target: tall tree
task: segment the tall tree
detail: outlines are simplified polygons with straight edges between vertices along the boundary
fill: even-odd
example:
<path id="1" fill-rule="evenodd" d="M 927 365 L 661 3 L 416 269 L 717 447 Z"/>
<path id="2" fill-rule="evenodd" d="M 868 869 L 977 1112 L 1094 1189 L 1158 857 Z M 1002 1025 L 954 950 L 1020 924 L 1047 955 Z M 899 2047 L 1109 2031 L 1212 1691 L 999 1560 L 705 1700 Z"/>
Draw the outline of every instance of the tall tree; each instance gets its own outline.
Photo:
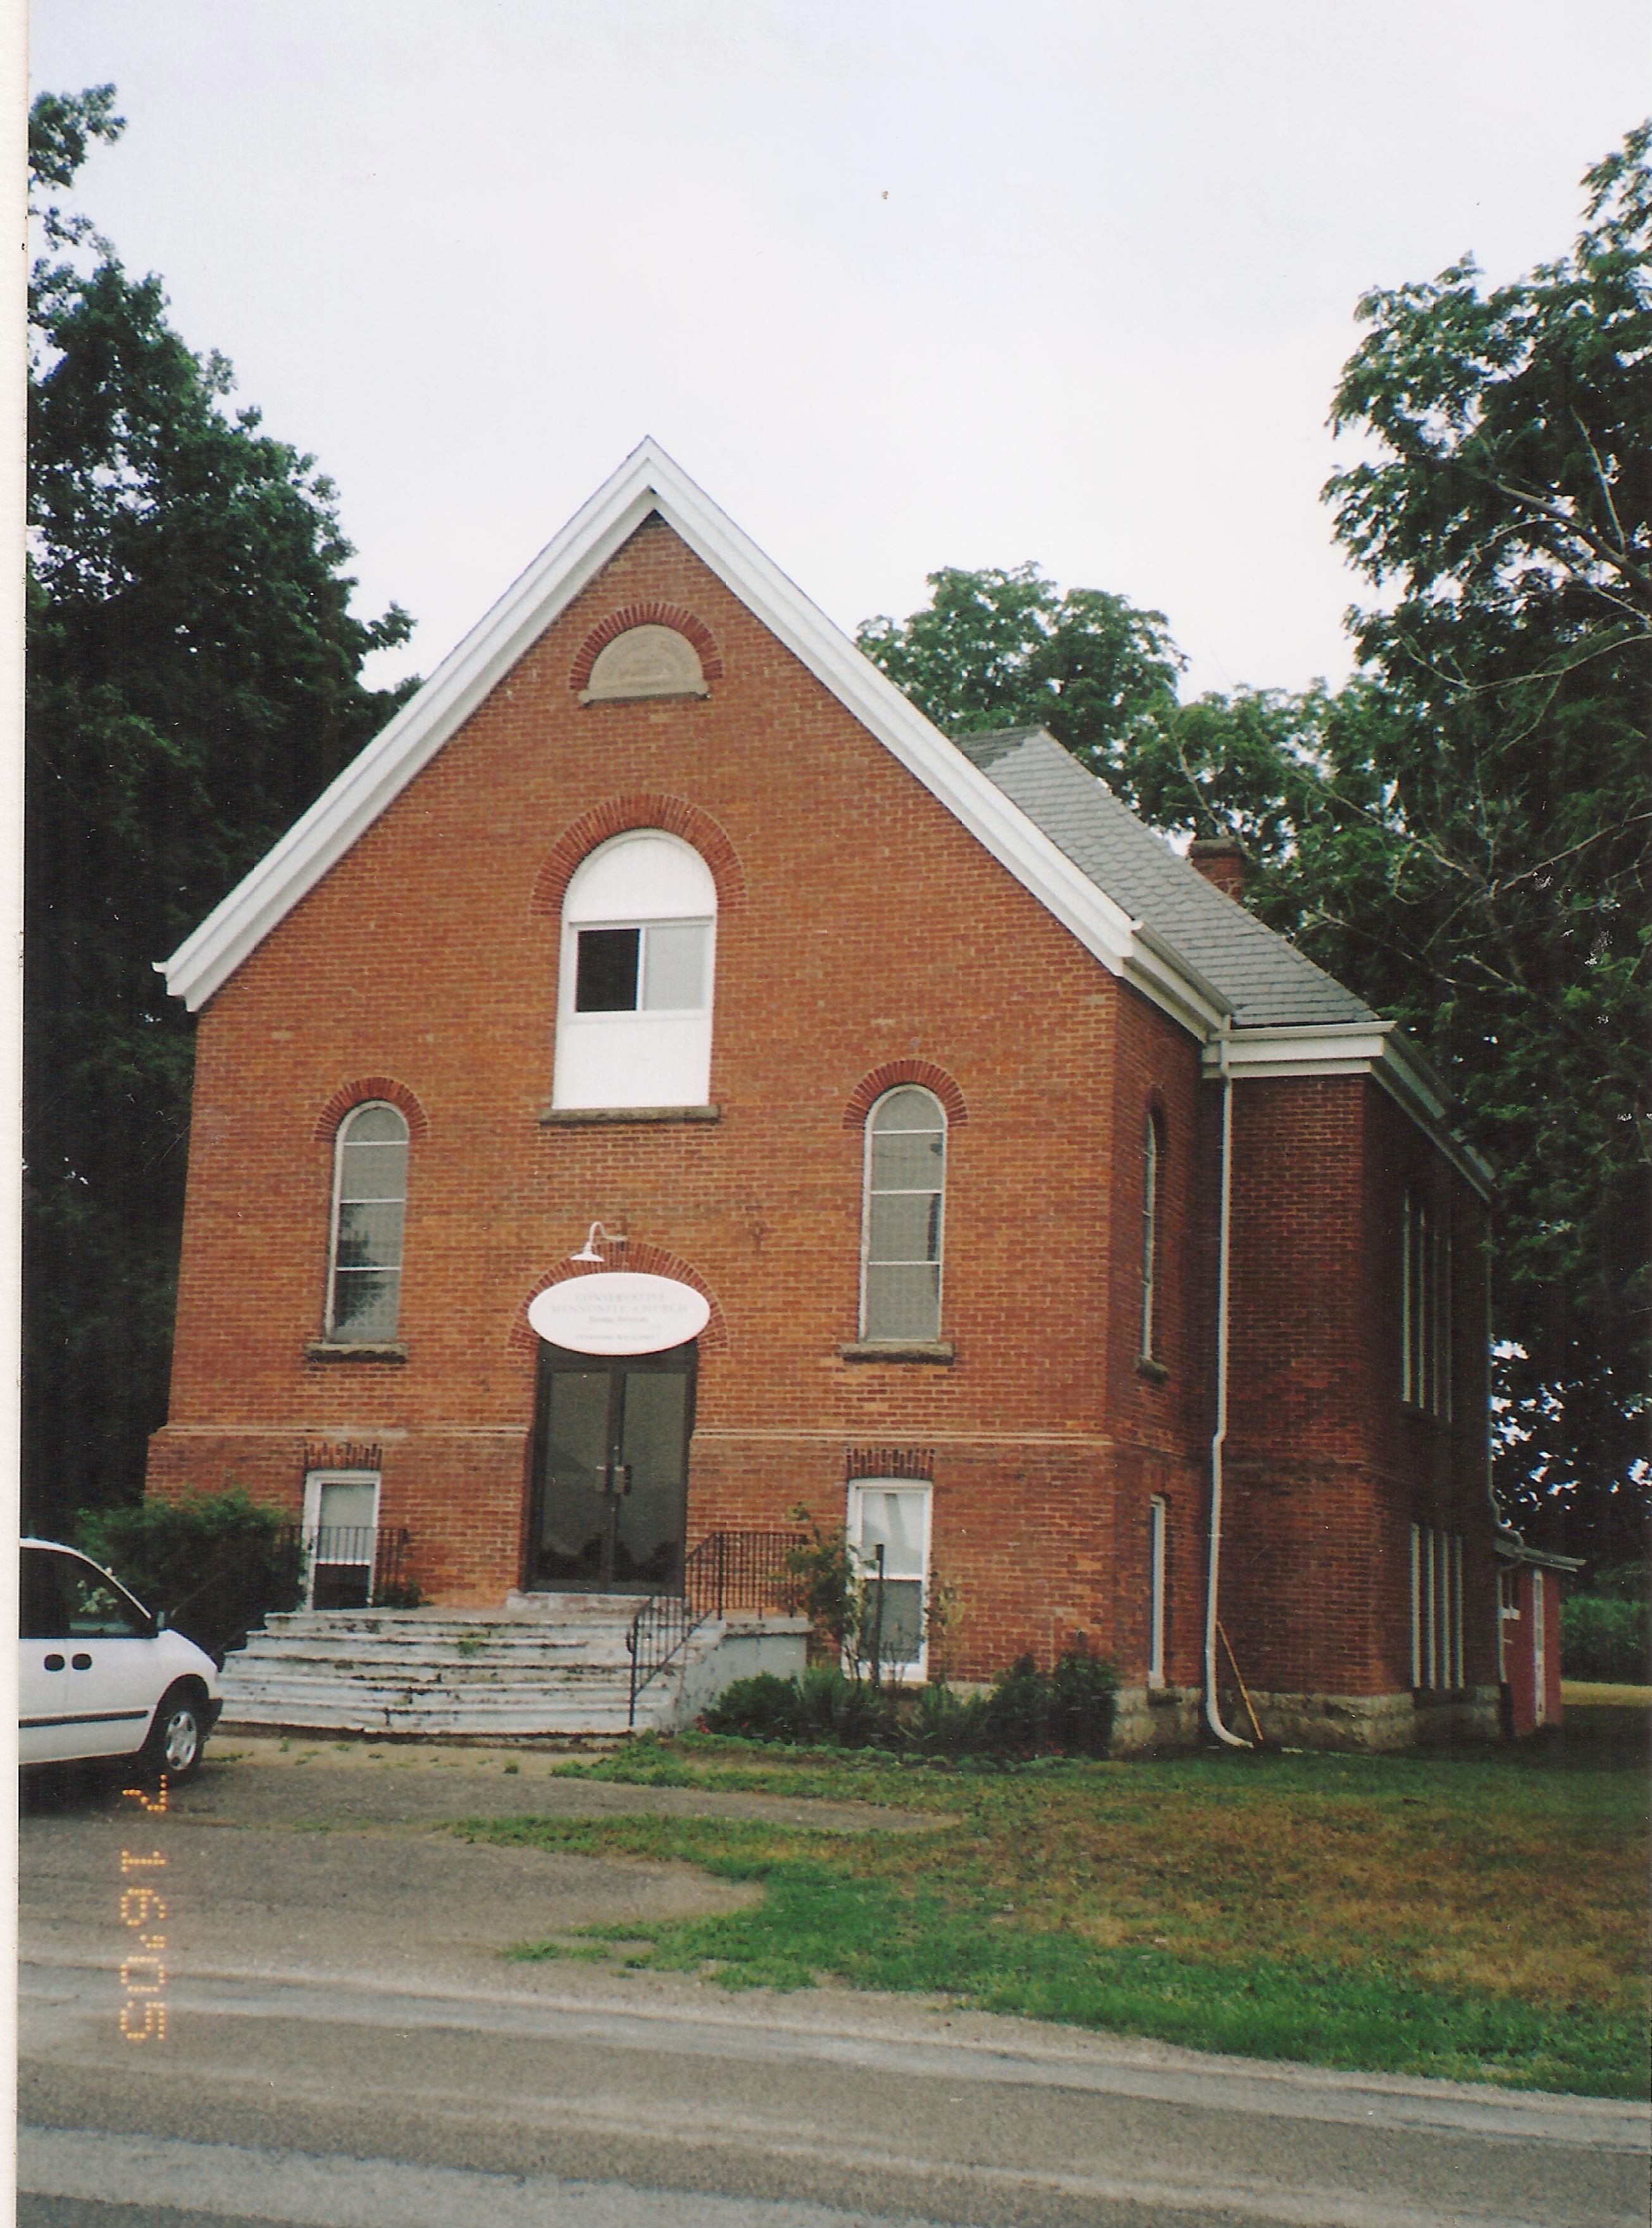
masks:
<path id="1" fill-rule="evenodd" d="M 1373 437 L 1377 453 L 1329 483 L 1338 536 L 1385 601 L 1352 619 L 1365 669 L 1380 687 L 1382 715 L 1339 739 L 1332 789 L 1342 826 L 1381 830 L 1386 858 L 1367 855 L 1325 912 L 1350 968 L 1444 1058 L 1474 1131 L 1502 1170 L 1496 1325 L 1506 1343 L 1506 1469 L 1530 1491 L 1589 1499 L 1597 1524 L 1645 1484 L 1652 1130 L 1646 1047 L 1652 1039 L 1652 854 L 1646 724 L 1652 673 L 1652 129 L 1644 125 L 1586 176 L 1585 227 L 1570 255 L 1488 291 L 1467 259 L 1431 282 L 1371 293 L 1359 307 L 1368 333 L 1342 374 L 1332 420 Z M 1348 812 L 1341 792 L 1362 782 L 1361 810 Z"/>
<path id="2" fill-rule="evenodd" d="M 71 186 L 93 141 L 118 137 L 112 86 L 42 97 L 31 112 L 31 171 L 44 247 L 30 277 L 29 659 L 25 825 L 24 1502 L 32 1522 L 59 1525 L 75 1506 L 131 1497 L 141 1484 L 145 1437 L 165 1417 L 173 1287 L 189 1122 L 191 1028 L 152 970 L 370 736 L 407 692 L 367 689 L 359 675 L 369 651 L 406 639 L 408 620 L 394 607 L 375 622 L 355 618 L 334 490 L 306 456 L 260 432 L 258 412 L 225 407 L 234 379 L 222 357 L 194 354 L 170 326 L 159 279 L 132 278 L 83 216 L 66 216 L 48 193 Z"/>
<path id="3" fill-rule="evenodd" d="M 1649 1257 L 1649 829 L 1645 711 L 1652 695 L 1652 130 L 1643 126 L 1587 176 L 1585 227 L 1572 255 L 1489 292 L 1466 260 L 1431 282 L 1370 294 L 1359 307 L 1368 330 L 1338 386 L 1333 422 L 1370 435 L 1375 453 L 1329 483 L 1337 535 L 1385 599 L 1351 620 L 1362 665 L 1341 693 L 1248 690 L 1177 704 L 1165 686 L 1097 714 L 1068 701 L 1047 674 L 1052 641 L 1081 629 L 1087 604 L 1124 609 L 1122 599 L 1061 593 L 1036 573 L 936 573 L 932 610 L 863 628 L 861 644 L 952 733 L 1037 719 L 1167 833 L 1238 833 L 1260 863 L 1252 906 L 1419 1038 L 1456 1087 L 1463 1128 L 1501 1171 L 1493 1304 L 1502 1402 L 1498 1478 L 1511 1504 L 1570 1506 L 1581 1544 L 1606 1555 L 1634 1553 L 1645 1520 Z M 989 639 L 960 619 L 976 609 L 990 617 L 990 692 L 950 667 Z M 1158 614 L 1140 614 L 1167 680 L 1180 662 Z"/>

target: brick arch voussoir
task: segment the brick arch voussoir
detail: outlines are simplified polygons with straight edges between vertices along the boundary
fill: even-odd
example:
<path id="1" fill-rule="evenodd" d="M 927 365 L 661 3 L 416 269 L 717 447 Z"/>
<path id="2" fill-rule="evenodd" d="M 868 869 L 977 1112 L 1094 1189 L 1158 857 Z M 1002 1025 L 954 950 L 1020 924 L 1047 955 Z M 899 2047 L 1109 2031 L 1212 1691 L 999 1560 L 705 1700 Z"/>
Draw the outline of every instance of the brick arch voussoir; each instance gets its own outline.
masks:
<path id="1" fill-rule="evenodd" d="M 529 907 L 533 917 L 560 919 L 569 882 L 584 859 L 600 844 L 616 836 L 644 829 L 657 829 L 685 841 L 702 856 L 716 883 L 720 914 L 733 912 L 745 901 L 746 882 L 740 859 L 724 828 L 707 812 L 683 797 L 663 794 L 636 793 L 610 798 L 582 816 L 565 830 L 538 869 Z"/>
<path id="2" fill-rule="evenodd" d="M 669 1250 L 646 1241 L 637 1241 L 614 1250 L 610 1267 L 668 1277 L 689 1285 L 705 1298 L 710 1309 L 708 1321 L 698 1337 L 701 1351 L 721 1354 L 729 1351 L 731 1340 L 719 1297 L 692 1264 Z M 528 1320 L 528 1309 L 541 1292 L 578 1277 L 599 1273 L 598 1267 L 565 1261 L 543 1275 L 524 1296 L 507 1335 L 507 1350 L 513 1358 L 531 1358 L 540 1343 Z"/>
<path id="3" fill-rule="evenodd" d="M 596 658 L 608 643 L 637 627 L 646 624 L 663 625 L 683 636 L 693 646 L 699 656 L 705 682 L 708 684 L 722 680 L 724 669 L 716 641 L 708 624 L 683 607 L 656 599 L 635 602 L 607 615 L 585 637 L 570 671 L 570 688 L 576 694 L 586 688 Z"/>
<path id="4" fill-rule="evenodd" d="M 429 1133 L 429 1120 L 419 1098 L 410 1088 L 395 1079 L 382 1075 L 370 1075 L 341 1085 L 328 1099 L 317 1117 L 311 1135 L 315 1143 L 330 1144 L 343 1117 L 354 1108 L 369 1101 L 384 1101 L 396 1106 L 407 1122 L 410 1139 L 421 1143 Z"/>
<path id="5" fill-rule="evenodd" d="M 959 1126 L 968 1120 L 968 1110 L 962 1092 L 951 1076 L 934 1064 L 919 1059 L 909 1058 L 883 1063 L 865 1077 L 850 1096 L 842 1115 L 842 1127 L 847 1130 L 862 1130 L 873 1105 L 887 1092 L 902 1085 L 915 1085 L 930 1090 L 942 1104 L 949 1126 Z"/>

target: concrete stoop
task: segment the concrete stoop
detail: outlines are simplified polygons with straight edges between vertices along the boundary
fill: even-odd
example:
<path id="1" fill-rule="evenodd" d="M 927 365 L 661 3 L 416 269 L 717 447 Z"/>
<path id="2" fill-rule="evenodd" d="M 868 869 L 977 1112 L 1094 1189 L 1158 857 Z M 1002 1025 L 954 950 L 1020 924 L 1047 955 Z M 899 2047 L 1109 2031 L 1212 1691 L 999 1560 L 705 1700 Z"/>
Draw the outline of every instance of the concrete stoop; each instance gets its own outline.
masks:
<path id="1" fill-rule="evenodd" d="M 439 1610 L 310 1610 L 273 1615 L 224 1666 L 222 1724 L 251 1731 L 345 1731 L 370 1735 L 509 1738 L 562 1735 L 612 1738 L 633 1730 L 664 1730 L 681 1720 L 686 1688 L 702 1707 L 708 1664 L 725 1642 L 726 1626 L 714 1621 L 698 1628 L 682 1653 L 638 1695 L 635 1728 L 628 1721 L 631 1661 L 624 1642 L 643 1597 L 516 1597 L 506 1611 L 466 1614 Z"/>

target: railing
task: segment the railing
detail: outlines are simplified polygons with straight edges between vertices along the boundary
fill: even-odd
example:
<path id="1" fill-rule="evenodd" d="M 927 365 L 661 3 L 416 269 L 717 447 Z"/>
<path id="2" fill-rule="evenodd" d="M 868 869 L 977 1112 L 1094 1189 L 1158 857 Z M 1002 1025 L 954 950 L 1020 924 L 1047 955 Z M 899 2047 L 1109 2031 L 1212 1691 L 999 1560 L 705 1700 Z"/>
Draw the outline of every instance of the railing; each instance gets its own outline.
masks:
<path id="1" fill-rule="evenodd" d="M 308 1606 L 324 1610 L 368 1607 L 401 1589 L 410 1537 L 408 1527 L 288 1526 L 279 1534 L 280 1545 L 291 1559 L 295 1581 L 303 1590 Z"/>
<path id="2" fill-rule="evenodd" d="M 806 1534 L 795 1531 L 715 1532 L 701 1540 L 685 1559 L 682 1593 L 654 1593 L 632 1622 L 626 1644 L 631 1658 L 628 1724 L 634 1726 L 637 1698 L 649 1683 L 669 1666 L 701 1624 L 737 1610 L 785 1610 L 795 1583 L 788 1564 L 791 1551 L 804 1543 Z"/>

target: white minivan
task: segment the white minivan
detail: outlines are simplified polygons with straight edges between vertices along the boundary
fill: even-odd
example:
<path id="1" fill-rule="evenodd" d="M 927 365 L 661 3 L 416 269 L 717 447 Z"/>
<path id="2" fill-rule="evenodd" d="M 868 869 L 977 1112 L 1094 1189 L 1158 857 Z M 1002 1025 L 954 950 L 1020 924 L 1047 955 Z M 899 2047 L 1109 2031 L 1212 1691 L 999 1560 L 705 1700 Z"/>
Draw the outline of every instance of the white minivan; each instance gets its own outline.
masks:
<path id="1" fill-rule="evenodd" d="M 142 1756 L 146 1765 L 181 1779 L 197 1769 L 205 1741 L 221 1708 L 216 1667 L 206 1652 L 144 1609 L 112 1574 L 74 1550 L 52 1543 L 26 1539 L 22 1544 L 20 1605 L 20 1761 L 24 1764 Z"/>

